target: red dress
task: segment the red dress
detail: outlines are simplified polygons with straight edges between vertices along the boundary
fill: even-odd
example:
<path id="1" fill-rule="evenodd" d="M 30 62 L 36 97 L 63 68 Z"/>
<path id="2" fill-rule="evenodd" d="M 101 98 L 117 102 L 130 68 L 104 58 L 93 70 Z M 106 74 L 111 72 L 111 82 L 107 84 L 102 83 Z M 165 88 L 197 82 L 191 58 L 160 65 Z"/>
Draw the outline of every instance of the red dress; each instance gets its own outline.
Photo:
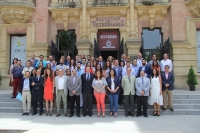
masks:
<path id="1" fill-rule="evenodd" d="M 52 82 L 50 78 L 47 78 L 46 83 L 45 81 L 44 94 L 44 99 L 47 100 L 53 100 L 53 92 L 52 94 L 53 86 L 53 80 Z"/>

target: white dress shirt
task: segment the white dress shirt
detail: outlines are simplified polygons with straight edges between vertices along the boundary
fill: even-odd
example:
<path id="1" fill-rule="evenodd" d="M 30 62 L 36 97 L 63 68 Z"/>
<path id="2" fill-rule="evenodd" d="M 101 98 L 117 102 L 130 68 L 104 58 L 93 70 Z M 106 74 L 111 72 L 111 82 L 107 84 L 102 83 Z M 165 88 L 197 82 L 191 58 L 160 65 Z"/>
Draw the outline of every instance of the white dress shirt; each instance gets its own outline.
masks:
<path id="1" fill-rule="evenodd" d="M 173 62 L 169 59 L 165 60 L 162 60 L 160 63 L 161 71 L 165 71 L 164 67 L 167 65 L 171 68 L 170 69 L 169 71 L 172 71 L 172 66 L 173 68 L 172 63 Z"/>
<path id="2" fill-rule="evenodd" d="M 63 90 L 64 88 L 64 76 L 60 77 L 59 75 L 58 82 L 58 90 Z"/>

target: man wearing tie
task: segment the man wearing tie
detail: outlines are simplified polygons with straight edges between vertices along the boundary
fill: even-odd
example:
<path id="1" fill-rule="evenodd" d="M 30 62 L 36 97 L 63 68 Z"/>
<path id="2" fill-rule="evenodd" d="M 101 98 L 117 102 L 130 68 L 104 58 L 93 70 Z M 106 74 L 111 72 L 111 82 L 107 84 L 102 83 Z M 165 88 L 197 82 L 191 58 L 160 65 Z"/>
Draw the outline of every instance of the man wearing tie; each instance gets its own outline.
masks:
<path id="1" fill-rule="evenodd" d="M 171 66 L 167 65 L 164 67 L 165 71 L 166 72 L 161 73 L 162 82 L 162 86 L 163 100 L 164 101 L 163 108 L 162 110 L 166 110 L 167 108 L 167 94 L 168 96 L 168 104 L 171 111 L 174 111 L 172 104 L 172 92 L 174 89 L 174 84 L 173 86 L 175 79 L 174 81 L 174 76 L 172 72 L 170 72 L 170 67 Z"/>
<path id="2" fill-rule="evenodd" d="M 87 111 L 88 111 L 90 118 L 92 115 L 92 107 L 93 91 L 94 91 L 92 87 L 92 83 L 95 76 L 93 75 L 95 74 L 91 74 L 90 71 L 90 67 L 86 67 L 86 73 L 85 73 L 81 75 L 82 83 L 82 87 L 83 103 L 83 115 L 84 117 L 87 115 Z"/>
<path id="3" fill-rule="evenodd" d="M 32 115 L 36 115 L 37 113 L 37 103 L 39 97 L 40 110 L 40 114 L 38 115 L 42 115 L 43 111 L 43 100 L 44 86 L 43 88 L 44 79 L 41 75 L 40 77 L 41 71 L 42 70 L 38 69 L 36 71 L 37 76 L 33 77 L 33 81 L 31 85 L 32 85 L 32 89 L 33 101 L 33 106 L 34 110 Z"/>
<path id="4" fill-rule="evenodd" d="M 125 107 L 125 116 L 127 117 L 128 115 L 132 115 L 130 116 L 134 117 L 134 104 L 135 88 L 135 77 L 136 76 L 132 75 L 131 74 L 132 69 L 129 66 L 126 70 L 127 75 L 123 76 L 122 80 L 122 84 L 121 85 L 124 91 Z"/>
<path id="5" fill-rule="evenodd" d="M 103 62 L 103 58 L 104 57 L 100 56 L 99 56 L 98 60 L 99 58 L 98 64 L 100 64 L 102 69 L 104 68 L 105 62 Z"/>
<path id="6" fill-rule="evenodd" d="M 76 100 L 76 107 L 77 113 L 77 117 L 81 117 L 80 114 L 80 100 L 81 88 L 82 82 L 80 77 L 78 76 L 76 76 L 76 69 L 74 69 L 73 68 L 72 73 L 73 74 L 68 81 L 68 85 L 70 100 L 70 113 L 69 117 L 72 117 L 74 113 L 74 106 Z"/>
<path id="7" fill-rule="evenodd" d="M 139 76 L 136 80 L 136 87 L 137 103 L 137 117 L 141 116 L 141 107 L 143 101 L 143 113 L 144 117 L 148 117 L 147 114 L 147 102 L 149 94 L 150 84 L 150 79 L 146 77 L 145 76 L 145 72 L 142 70 L 140 73 L 140 78 Z"/>

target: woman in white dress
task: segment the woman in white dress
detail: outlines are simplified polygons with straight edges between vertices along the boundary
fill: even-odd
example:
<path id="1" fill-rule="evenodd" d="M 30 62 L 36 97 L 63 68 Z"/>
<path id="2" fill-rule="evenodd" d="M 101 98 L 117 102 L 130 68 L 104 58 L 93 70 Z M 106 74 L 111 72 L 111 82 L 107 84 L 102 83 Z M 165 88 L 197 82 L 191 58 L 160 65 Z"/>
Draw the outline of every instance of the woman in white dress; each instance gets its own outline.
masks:
<path id="1" fill-rule="evenodd" d="M 162 83 L 161 78 L 157 69 L 155 68 L 152 69 L 151 85 L 150 94 L 151 94 L 149 98 L 149 103 L 150 105 L 154 105 L 154 111 L 153 116 L 160 116 L 160 105 L 163 105 L 162 87 Z"/>

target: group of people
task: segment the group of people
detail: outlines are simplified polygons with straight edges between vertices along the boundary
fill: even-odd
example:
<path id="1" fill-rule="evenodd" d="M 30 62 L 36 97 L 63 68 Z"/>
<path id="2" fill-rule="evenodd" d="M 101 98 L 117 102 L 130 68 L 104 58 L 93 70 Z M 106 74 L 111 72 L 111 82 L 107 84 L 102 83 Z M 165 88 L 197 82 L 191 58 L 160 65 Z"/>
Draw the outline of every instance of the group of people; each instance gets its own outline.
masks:
<path id="1" fill-rule="evenodd" d="M 112 116 L 117 117 L 118 109 L 118 105 L 124 104 L 125 112 L 126 117 L 130 116 L 134 117 L 134 107 L 136 99 L 137 101 L 137 111 L 136 116 L 138 117 L 142 115 L 148 118 L 147 111 L 147 105 L 153 105 L 154 109 L 153 116 L 160 116 L 160 105 L 163 105 L 163 110 L 167 110 L 167 102 L 168 100 L 169 109 L 173 112 L 172 99 L 172 95 L 174 79 L 174 76 L 172 72 L 172 61 L 169 59 L 167 54 L 163 54 L 163 59 L 159 62 L 155 54 L 152 56 L 152 60 L 147 63 L 147 60 L 143 59 L 140 52 L 137 59 L 132 60 L 132 64 L 127 56 L 123 53 L 121 60 L 116 59 L 111 56 L 110 55 L 106 61 L 103 60 L 102 55 L 95 59 L 89 55 L 86 57 L 82 54 L 76 56 L 74 60 L 69 56 L 65 57 L 61 56 L 59 63 L 55 61 L 52 55 L 48 56 L 48 61 L 45 61 L 43 55 L 39 56 L 39 60 L 35 59 L 35 55 L 31 54 L 31 59 L 26 62 L 26 66 L 22 66 L 20 60 L 16 58 L 14 59 L 10 67 L 10 81 L 13 86 L 13 98 L 16 98 L 17 93 L 20 92 L 22 96 L 23 115 L 29 115 L 31 106 L 33 105 L 33 115 L 37 115 L 37 104 L 39 99 L 40 111 L 39 115 L 43 115 L 43 98 L 46 102 L 46 116 L 52 116 L 53 105 L 53 101 L 55 101 L 57 110 L 56 118 L 61 115 L 60 109 L 62 100 L 64 111 L 64 116 L 72 117 L 74 114 L 74 107 L 76 107 L 76 113 L 77 117 L 81 117 L 80 112 L 80 108 L 83 108 L 83 116 L 89 115 L 91 118 L 92 114 L 93 97 L 95 97 L 97 106 L 98 116 L 105 117 L 105 100 L 107 96 L 109 100 L 110 111 L 109 115 Z M 69 100 L 70 113 L 68 116 L 67 112 L 68 100 Z M 143 110 L 141 113 L 141 106 L 143 106 Z"/>

